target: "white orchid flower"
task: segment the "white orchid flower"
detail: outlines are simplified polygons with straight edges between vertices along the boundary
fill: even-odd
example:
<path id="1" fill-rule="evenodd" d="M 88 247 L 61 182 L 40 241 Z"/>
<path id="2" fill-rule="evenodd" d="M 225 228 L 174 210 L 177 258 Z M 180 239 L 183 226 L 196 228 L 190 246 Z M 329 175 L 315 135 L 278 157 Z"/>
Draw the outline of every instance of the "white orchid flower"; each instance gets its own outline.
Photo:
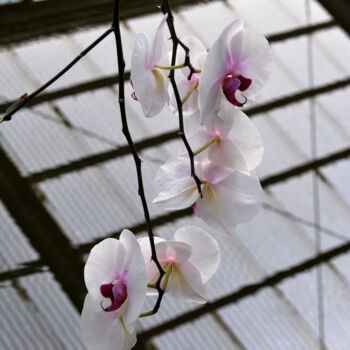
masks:
<path id="1" fill-rule="evenodd" d="M 166 274 L 163 278 L 167 280 L 165 290 L 176 298 L 181 300 L 202 303 L 207 302 L 205 285 L 217 270 L 220 260 L 220 252 L 218 244 L 212 237 L 200 228 L 193 226 L 187 226 L 181 228 L 175 232 L 173 241 L 167 241 L 161 238 L 157 238 L 155 246 L 158 259 Z M 151 259 L 151 251 L 148 237 L 138 239 L 145 260 L 148 284 L 155 283 L 159 276 L 159 272 L 155 264 Z M 149 289 L 147 294 L 155 294 L 154 289 Z"/>
<path id="2" fill-rule="evenodd" d="M 133 233 L 124 229 L 119 240 L 110 238 L 103 240 L 92 249 L 85 266 L 84 275 L 88 293 L 85 300 L 81 318 L 81 326 L 82 338 L 87 349 L 92 350 L 129 350 L 136 344 L 136 336 L 135 323 L 138 318 L 144 303 L 146 292 L 146 275 L 144 259 L 137 241 Z"/>
<path id="3" fill-rule="evenodd" d="M 210 123 L 204 126 L 196 126 L 190 125 L 188 131 L 191 136 L 189 142 L 197 161 L 207 157 L 216 164 L 244 172 L 255 170 L 262 160 L 264 151 L 263 143 L 258 130 L 246 115 L 238 109 L 232 109 L 228 102 L 224 102 L 216 118 Z M 181 146 L 178 155 L 185 156 L 187 152 L 184 146 Z M 197 130 L 194 133 L 192 129 Z"/>
<path id="4" fill-rule="evenodd" d="M 168 87 L 169 80 L 160 67 L 169 65 L 169 57 L 167 53 L 166 23 L 167 15 L 165 15 L 162 20 L 151 43 L 150 39 L 142 32 L 137 35 L 131 61 L 131 82 L 135 92 L 135 97 L 141 104 L 143 112 L 146 117 L 153 117 L 160 113 L 165 104 L 169 102 Z"/>
<path id="5" fill-rule="evenodd" d="M 179 210 L 192 206 L 195 212 L 201 219 L 218 232 L 222 232 L 231 233 L 235 225 L 251 220 L 257 213 L 261 205 L 262 193 L 262 189 L 258 177 L 253 173 L 247 172 L 243 172 L 217 165 L 207 159 L 200 162 L 196 161 L 195 166 L 196 174 L 201 179 L 203 197 L 200 197 L 195 182 L 191 176 L 189 166 L 189 159 L 185 157 L 170 160 L 160 167 L 155 179 L 155 186 L 158 194 L 152 202 L 166 209 L 173 210 Z"/>
<path id="6" fill-rule="evenodd" d="M 269 74 L 272 55 L 269 45 L 265 37 L 256 33 L 249 29 L 243 29 L 243 22 L 240 20 L 236 20 L 225 28 L 220 36 L 214 43 L 208 55 L 201 74 L 201 82 L 199 86 L 199 106 L 201 113 L 201 120 L 203 125 L 209 123 L 219 110 L 222 98 L 226 98 L 230 103 L 238 107 L 243 106 L 248 99 L 253 99 L 256 94 L 260 91 L 267 81 Z"/>

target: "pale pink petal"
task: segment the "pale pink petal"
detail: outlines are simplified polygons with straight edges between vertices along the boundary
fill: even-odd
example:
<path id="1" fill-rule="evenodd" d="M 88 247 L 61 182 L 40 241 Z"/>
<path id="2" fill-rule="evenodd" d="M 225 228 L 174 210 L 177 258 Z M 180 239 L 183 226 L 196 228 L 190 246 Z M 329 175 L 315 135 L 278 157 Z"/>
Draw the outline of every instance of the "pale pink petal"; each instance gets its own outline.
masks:
<path id="1" fill-rule="evenodd" d="M 127 289 L 128 294 L 126 307 L 123 316 L 127 328 L 129 331 L 138 318 L 143 306 L 146 294 L 146 288 L 147 282 L 144 258 L 141 251 L 140 246 L 135 236 L 128 230 L 123 230 L 119 241 L 123 244 L 127 252 L 127 257 L 125 265 L 125 269 Z"/>
<path id="2" fill-rule="evenodd" d="M 209 150 L 209 159 L 215 164 L 225 167 L 245 172 L 248 170 L 245 157 L 244 158 L 243 154 L 233 141 L 229 139 L 222 139 L 221 142 L 214 145 Z"/>
<path id="3" fill-rule="evenodd" d="M 169 65 L 169 57 L 167 53 L 167 44 L 166 31 L 167 25 L 166 27 L 167 13 L 162 19 L 161 23 L 157 29 L 153 42 L 152 53 L 152 65 Z"/>
<path id="4" fill-rule="evenodd" d="M 230 176 L 231 176 L 234 171 L 234 170 L 229 168 L 218 165 L 212 162 L 207 162 L 202 164 L 202 173 L 203 179 L 204 179 L 208 181 L 210 185 L 214 185 L 221 182 L 222 181 Z"/>
<path id="5" fill-rule="evenodd" d="M 248 89 L 244 91 L 243 95 L 251 98 L 259 92 L 266 83 L 270 74 L 270 68 L 272 60 L 272 53 L 268 43 L 265 37 L 249 29 L 243 29 L 232 37 L 229 44 L 229 50 L 231 54 L 231 63 L 240 74 L 247 78 L 252 79 L 252 83 Z"/>
<path id="6" fill-rule="evenodd" d="M 81 329 L 82 339 L 87 349 L 88 350 L 129 350 L 136 344 L 136 332 L 133 328 L 130 334 L 123 325 L 117 314 L 117 311 L 113 312 L 107 312 L 103 311 L 99 304 L 100 303 L 89 294 L 87 294 L 84 304 L 81 319 Z M 95 309 L 97 305 L 99 309 Z"/>
<path id="7" fill-rule="evenodd" d="M 179 242 L 183 242 L 189 245 L 192 249 L 192 253 L 188 261 L 190 263 L 200 272 L 202 278 L 202 282 L 205 283 L 210 279 L 217 270 L 220 260 L 220 251 L 218 243 L 208 234 L 200 228 L 193 226 L 187 226 L 181 228 L 175 232 L 174 239 Z"/>
<path id="8" fill-rule="evenodd" d="M 194 153 L 198 150 L 212 139 L 212 138 L 216 135 L 209 132 L 203 127 L 199 125 L 196 125 L 195 128 L 196 128 L 196 132 L 195 133 L 191 133 L 191 129 L 190 132 L 191 136 L 188 139 L 190 145 Z M 183 157 L 187 155 L 187 151 L 186 147 L 182 144 L 181 145 L 178 152 L 178 156 Z M 205 151 L 195 156 L 197 161 L 199 160 L 203 160 L 205 157 L 206 152 Z"/>
<path id="9" fill-rule="evenodd" d="M 232 175 L 215 186 L 215 190 L 218 207 L 223 222 L 226 228 L 232 228 L 236 225 L 251 220 L 257 213 L 260 208 L 263 192 L 258 177 L 255 175 L 249 175 L 236 171 Z"/>
<path id="10" fill-rule="evenodd" d="M 249 171 L 254 170 L 261 162 L 263 157 L 264 149 L 262 140 L 259 131 L 246 115 L 241 111 L 237 109 L 233 109 L 233 125 L 230 134 L 232 140 L 244 156 L 247 166 Z"/>
<path id="11" fill-rule="evenodd" d="M 185 97 L 197 79 L 197 75 L 193 76 L 190 82 L 185 75 L 181 75 L 176 79 L 177 85 L 181 100 Z M 185 102 L 182 107 L 184 115 L 190 115 L 194 113 L 198 110 L 198 89 L 196 88 L 191 94 L 189 98 Z M 174 92 L 172 88 L 170 90 L 170 104 L 174 113 L 178 110 Z"/>
<path id="12" fill-rule="evenodd" d="M 165 241 L 163 242 L 159 242 L 156 246 L 157 256 L 161 264 L 169 262 L 179 264 L 177 263 L 182 263 L 187 260 L 191 257 L 192 250 L 191 246 L 183 242 L 173 242 Z"/>
<path id="13" fill-rule="evenodd" d="M 152 202 L 163 206 L 165 209 L 183 209 L 192 205 L 199 196 L 195 181 L 190 175 L 190 163 L 188 158 L 180 158 L 176 159 L 172 159 L 161 166 L 156 175 L 154 184 L 158 194 Z"/>
<path id="14" fill-rule="evenodd" d="M 147 279 L 147 283 L 154 283 L 157 278 L 159 275 L 159 271 L 156 265 L 152 259 L 151 256 L 151 249 L 149 239 L 148 237 L 144 237 L 139 239 L 138 240 L 142 254 L 144 257 L 146 271 Z M 159 293 L 154 289 L 148 288 L 147 291 L 147 295 L 156 295 Z M 154 237 L 155 245 L 160 242 L 166 241 L 162 238 L 158 237 Z"/>
<path id="15" fill-rule="evenodd" d="M 200 114 L 198 109 L 197 111 L 190 115 L 185 115 L 184 118 L 185 132 L 188 137 L 192 137 L 191 136 L 198 131 L 200 123 Z"/>
<path id="16" fill-rule="evenodd" d="M 212 234 L 221 233 L 226 233 L 228 234 L 232 232 L 233 227 L 227 227 L 224 222 L 221 213 L 220 208 L 220 204 L 218 203 L 218 199 L 213 189 L 209 186 L 203 186 L 203 198 L 199 198 L 196 203 L 198 215 L 203 221 L 213 229 L 211 232 Z"/>
<path id="17" fill-rule="evenodd" d="M 226 27 L 218 39 L 216 40 L 211 48 L 207 57 L 201 74 L 199 86 L 199 107 L 201 114 L 201 124 L 207 124 L 218 114 L 220 106 L 220 99 L 222 95 L 221 86 L 223 78 L 231 71 L 230 58 L 229 53 L 227 50 L 227 45 L 230 38 L 242 29 L 243 24 L 240 20 L 236 20 Z"/>
<path id="18" fill-rule="evenodd" d="M 187 208 L 193 205 L 196 201 L 199 195 L 197 187 L 194 178 L 190 177 L 171 182 L 159 192 L 157 196 L 154 198 L 152 203 L 159 205 L 166 209 L 171 210 L 178 210 Z"/>
<path id="19" fill-rule="evenodd" d="M 182 41 L 190 50 L 190 57 L 192 66 L 196 69 L 202 69 L 207 55 L 207 51 L 200 39 L 193 35 L 190 35 L 183 38 Z M 179 47 L 177 58 L 177 63 L 180 64 L 184 63 L 185 59 L 185 51 Z M 180 70 L 186 78 L 188 76 L 190 72 L 188 68 Z"/>
<path id="20" fill-rule="evenodd" d="M 93 247 L 91 251 L 85 266 L 84 273 L 85 282 L 89 293 L 95 297 L 101 297 L 100 290 L 100 286 L 105 283 L 110 283 L 116 275 L 121 275 L 123 272 L 126 256 L 126 251 L 124 247 L 117 239 L 107 238 Z"/>
<path id="21" fill-rule="evenodd" d="M 136 96 L 141 105 L 144 115 L 148 117 L 152 117 L 160 113 L 164 106 L 168 101 L 169 97 L 167 89 L 168 83 L 168 79 L 161 70 L 153 67 L 151 59 L 150 45 L 148 39 L 144 33 L 139 33 L 136 37 L 134 51 L 133 49 L 131 64 L 131 78 Z"/>
<path id="22" fill-rule="evenodd" d="M 170 275 L 166 291 L 172 294 L 175 298 L 186 301 L 190 301 L 198 303 L 204 303 L 207 301 L 206 294 L 203 284 L 200 272 L 189 262 L 185 262 L 174 267 Z"/>

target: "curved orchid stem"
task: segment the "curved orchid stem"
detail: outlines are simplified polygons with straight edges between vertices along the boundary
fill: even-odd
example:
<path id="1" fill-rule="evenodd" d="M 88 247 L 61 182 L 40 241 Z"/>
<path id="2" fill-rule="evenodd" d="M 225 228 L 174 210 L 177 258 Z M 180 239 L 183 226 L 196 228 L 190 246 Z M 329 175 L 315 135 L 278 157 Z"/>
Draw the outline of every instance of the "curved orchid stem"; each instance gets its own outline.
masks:
<path id="1" fill-rule="evenodd" d="M 190 146 L 185 133 L 184 123 L 183 116 L 183 106 L 175 79 L 175 71 L 171 70 L 169 75 L 169 79 L 171 83 L 174 93 L 177 105 L 179 124 L 179 129 L 178 134 L 181 138 L 187 150 L 190 162 L 191 176 L 195 180 L 199 194 L 202 198 L 202 193 L 200 180 L 196 174 L 195 170 L 194 161 L 194 157 L 193 152 Z M 188 80 L 190 80 L 192 76 L 196 71 L 194 67 L 192 66 L 189 53 L 190 51 L 188 47 L 177 37 L 176 31 L 174 25 L 174 18 L 168 0 L 163 0 L 161 7 L 163 14 L 167 14 L 167 23 L 171 37 L 173 45 L 171 63 L 172 66 L 174 66 L 176 62 L 177 50 L 179 44 L 185 52 L 185 60 L 184 65 L 188 68 L 190 72 L 188 76 Z"/>
<path id="2" fill-rule="evenodd" d="M 186 94 L 183 98 L 181 102 L 182 102 L 183 105 L 189 98 L 197 87 L 199 82 L 199 80 L 196 80 L 192 85 Z"/>
<path id="3" fill-rule="evenodd" d="M 194 156 L 196 156 L 207 149 L 212 145 L 219 139 L 218 136 L 214 136 L 214 137 L 201 147 L 195 151 L 193 152 Z"/>
<path id="4" fill-rule="evenodd" d="M 125 92 L 124 88 L 125 76 L 125 63 L 124 59 L 120 28 L 120 7 L 119 9 L 120 1 L 116 0 L 114 2 L 114 13 L 112 26 L 115 37 L 117 52 L 117 56 L 119 76 L 119 102 L 122 125 L 122 130 L 128 143 L 135 163 L 137 175 L 138 187 L 138 191 L 142 204 L 145 220 L 147 224 L 148 234 L 152 255 L 152 259 L 158 268 L 159 276 L 155 284 L 158 294 L 157 300 L 152 311 L 154 314 L 158 311 L 165 291 L 161 287 L 161 283 L 165 273 L 157 257 L 152 226 L 147 202 L 144 190 L 141 165 L 142 163 L 136 149 L 132 138 L 129 131 L 128 123 L 125 106 Z"/>
<path id="5" fill-rule="evenodd" d="M 162 280 L 162 289 L 165 293 L 169 278 L 173 268 L 172 264 L 168 264 L 165 270 L 165 274 Z M 139 317 L 140 318 L 151 316 L 155 314 L 154 309 L 140 314 Z M 146 286 L 155 286 L 151 284 L 150 284 Z"/>

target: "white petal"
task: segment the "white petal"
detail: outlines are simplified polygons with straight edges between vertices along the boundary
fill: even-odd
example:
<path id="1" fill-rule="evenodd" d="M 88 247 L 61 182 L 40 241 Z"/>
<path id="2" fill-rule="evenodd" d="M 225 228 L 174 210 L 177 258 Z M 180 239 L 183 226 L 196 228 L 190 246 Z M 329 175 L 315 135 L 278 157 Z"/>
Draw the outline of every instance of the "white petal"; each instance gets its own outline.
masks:
<path id="1" fill-rule="evenodd" d="M 178 263 L 182 263 L 188 260 L 192 253 L 192 247 L 187 244 L 183 242 L 173 242 L 166 241 L 160 242 L 156 245 L 157 256 L 161 264 L 169 262 Z"/>
<path id="2" fill-rule="evenodd" d="M 208 131 L 205 127 L 197 125 L 196 128 L 197 131 L 191 135 L 188 139 L 190 145 L 193 152 L 194 152 L 201 148 L 202 147 L 212 139 L 215 135 L 214 133 L 208 132 Z M 183 157 L 187 156 L 187 151 L 186 147 L 182 144 L 181 145 L 178 152 L 178 156 Z M 202 160 L 203 156 L 206 152 L 204 151 L 196 156 L 196 160 Z"/>
<path id="3" fill-rule="evenodd" d="M 268 43 L 265 37 L 249 29 L 244 29 L 233 36 L 229 44 L 231 56 L 232 65 L 237 66 L 241 75 L 247 78 L 252 79 L 252 83 L 248 90 L 242 93 L 244 96 L 253 97 L 259 92 L 266 83 L 270 74 L 270 68 L 272 60 L 272 53 Z"/>
<path id="4" fill-rule="evenodd" d="M 189 81 L 186 76 L 180 75 L 176 80 L 179 93 L 182 101 L 186 95 L 189 91 L 197 79 L 194 75 L 190 81 Z M 191 94 L 189 98 L 185 102 L 183 105 L 183 111 L 184 115 L 190 115 L 194 113 L 198 110 L 198 89 L 196 88 Z M 172 88 L 170 90 L 170 104 L 174 113 L 178 110 L 174 92 Z"/>
<path id="5" fill-rule="evenodd" d="M 230 71 L 232 67 L 230 65 L 228 61 L 228 43 L 230 38 L 242 29 L 243 24 L 240 20 L 236 20 L 226 27 L 218 39 L 214 43 L 207 57 L 201 74 L 199 86 L 199 106 L 201 114 L 201 123 L 206 124 L 210 122 L 219 111 L 220 103 L 220 94 L 222 80 Z"/>
<path id="6" fill-rule="evenodd" d="M 132 328 L 142 310 L 146 294 L 147 282 L 144 257 L 143 256 L 140 247 L 136 238 L 130 230 L 123 230 L 120 239 L 120 241 L 124 246 L 127 252 L 127 256 L 125 266 L 127 272 L 126 277 L 127 291 L 128 295 L 127 302 L 123 317 L 128 331 Z"/>
<path id="7" fill-rule="evenodd" d="M 89 293 L 96 297 L 96 298 L 101 296 L 100 291 L 100 286 L 105 283 L 110 283 L 116 275 L 122 275 L 124 267 L 126 255 L 126 251 L 124 247 L 117 239 L 107 238 L 93 247 L 91 251 L 85 266 L 84 273 L 85 282 Z"/>
<path id="8" fill-rule="evenodd" d="M 199 198 L 196 203 L 197 209 L 198 214 L 203 221 L 213 229 L 213 234 L 219 233 L 226 233 L 228 234 L 232 232 L 232 228 L 227 227 L 224 222 L 222 218 L 218 201 L 216 194 L 210 186 L 204 186 L 202 191 L 203 195 L 203 198 Z"/>
<path id="9" fill-rule="evenodd" d="M 209 150 L 209 159 L 215 164 L 220 165 L 224 167 L 230 168 L 244 172 L 246 172 L 248 169 L 245 158 L 240 150 L 232 140 L 228 139 L 223 139 L 219 144 L 217 143 L 213 145 Z"/>
<path id="10" fill-rule="evenodd" d="M 204 303 L 207 301 L 206 294 L 203 284 L 200 272 L 189 262 L 184 262 L 184 263 L 177 265 L 172 271 L 170 275 L 166 291 L 172 294 L 175 298 L 186 301 L 190 301 L 198 303 Z"/>
<path id="11" fill-rule="evenodd" d="M 138 239 L 143 256 L 144 256 L 145 264 L 147 279 L 147 283 L 154 283 L 157 278 L 159 275 L 159 271 L 156 265 L 152 259 L 151 256 L 152 256 L 150 244 L 149 239 L 148 237 L 145 237 Z M 157 291 L 153 289 L 149 288 L 147 290 L 147 295 L 157 295 Z M 157 243 L 165 241 L 164 239 L 159 237 L 154 237 L 155 245 L 157 247 Z"/>
<path id="12" fill-rule="evenodd" d="M 195 181 L 190 175 L 190 164 L 188 158 L 181 158 L 177 159 L 173 159 L 165 163 L 158 171 L 155 178 L 155 187 L 158 195 L 152 202 L 161 205 L 165 208 L 174 210 L 186 208 L 192 205 L 199 196 Z"/>
<path id="13" fill-rule="evenodd" d="M 181 179 L 175 182 L 170 183 L 154 198 L 153 203 L 161 206 L 166 209 L 171 210 L 178 210 L 187 208 L 193 205 L 196 201 L 199 196 L 198 190 L 195 181 L 192 177 L 188 177 L 190 178 Z"/>
<path id="14" fill-rule="evenodd" d="M 214 185 L 222 181 L 230 176 L 231 176 L 234 171 L 232 169 L 218 165 L 212 162 L 207 162 L 202 164 L 202 177 L 209 182 L 210 185 Z"/>
<path id="15" fill-rule="evenodd" d="M 81 317 L 81 327 L 82 339 L 85 345 L 88 350 L 129 350 L 136 344 L 136 332 L 134 328 L 131 333 L 127 332 L 118 316 L 117 311 L 113 312 L 107 312 L 103 311 L 98 302 L 88 293 L 85 300 Z M 96 305 L 99 307 L 97 312 Z"/>
<path id="16" fill-rule="evenodd" d="M 188 261 L 200 272 L 202 279 L 203 283 L 206 283 L 213 275 L 217 270 L 220 260 L 220 251 L 218 243 L 211 236 L 201 229 L 197 227 L 193 226 L 187 226 L 183 227 L 176 231 L 174 238 L 177 241 L 186 243 L 192 247 L 192 253 Z"/>
<path id="17" fill-rule="evenodd" d="M 144 33 L 139 33 L 136 37 L 134 51 L 133 49 L 131 64 L 131 78 L 136 96 L 141 105 L 144 115 L 148 117 L 152 117 L 158 114 L 163 108 L 168 101 L 169 98 L 167 89 L 168 83 L 167 77 L 158 69 L 153 69 L 151 58 L 150 45 L 148 40 Z"/>
<path id="18" fill-rule="evenodd" d="M 233 228 L 236 225 L 251 220 L 257 213 L 261 205 L 262 196 L 263 192 L 258 177 L 255 175 L 249 175 L 236 171 L 229 177 L 216 186 L 215 190 L 217 199 L 218 207 L 225 227 Z"/>
<path id="19" fill-rule="evenodd" d="M 190 50 L 190 55 L 191 63 L 195 69 L 202 69 L 207 55 L 207 51 L 200 39 L 193 35 L 190 35 L 183 38 L 182 41 Z M 184 50 L 180 49 L 179 48 L 177 58 L 177 63 L 179 64 L 184 63 L 185 59 L 185 54 Z M 187 77 L 190 71 L 187 68 L 182 70 L 184 76 Z"/>
<path id="20" fill-rule="evenodd" d="M 232 140 L 244 156 L 247 166 L 249 171 L 254 170 L 261 162 L 263 157 L 264 149 L 262 140 L 259 131 L 246 115 L 241 111 L 237 109 L 234 109 L 233 114 L 233 125 L 230 134 Z"/>
<path id="21" fill-rule="evenodd" d="M 161 23 L 157 29 L 153 42 L 152 53 L 152 65 L 169 65 L 169 59 L 168 57 L 166 48 L 167 44 L 166 31 L 165 32 L 166 27 L 167 13 L 162 19 Z M 165 59 L 168 61 L 164 62 L 164 60 Z"/>

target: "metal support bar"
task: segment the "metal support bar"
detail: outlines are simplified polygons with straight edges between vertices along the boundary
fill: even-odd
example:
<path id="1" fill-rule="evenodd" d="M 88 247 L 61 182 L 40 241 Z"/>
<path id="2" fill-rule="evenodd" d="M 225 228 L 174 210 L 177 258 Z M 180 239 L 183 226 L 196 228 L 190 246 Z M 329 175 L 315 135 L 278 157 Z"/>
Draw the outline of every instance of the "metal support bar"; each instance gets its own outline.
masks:
<path id="1" fill-rule="evenodd" d="M 38 252 L 43 263 L 49 267 L 50 271 L 54 274 L 56 279 L 66 293 L 77 310 L 81 310 L 84 290 L 83 265 L 81 258 L 72 247 L 69 240 L 56 222 L 51 216 L 36 194 L 28 181 L 22 177 L 18 170 L 0 144 L 0 198 L 11 216 L 15 221 L 34 249 Z"/>

